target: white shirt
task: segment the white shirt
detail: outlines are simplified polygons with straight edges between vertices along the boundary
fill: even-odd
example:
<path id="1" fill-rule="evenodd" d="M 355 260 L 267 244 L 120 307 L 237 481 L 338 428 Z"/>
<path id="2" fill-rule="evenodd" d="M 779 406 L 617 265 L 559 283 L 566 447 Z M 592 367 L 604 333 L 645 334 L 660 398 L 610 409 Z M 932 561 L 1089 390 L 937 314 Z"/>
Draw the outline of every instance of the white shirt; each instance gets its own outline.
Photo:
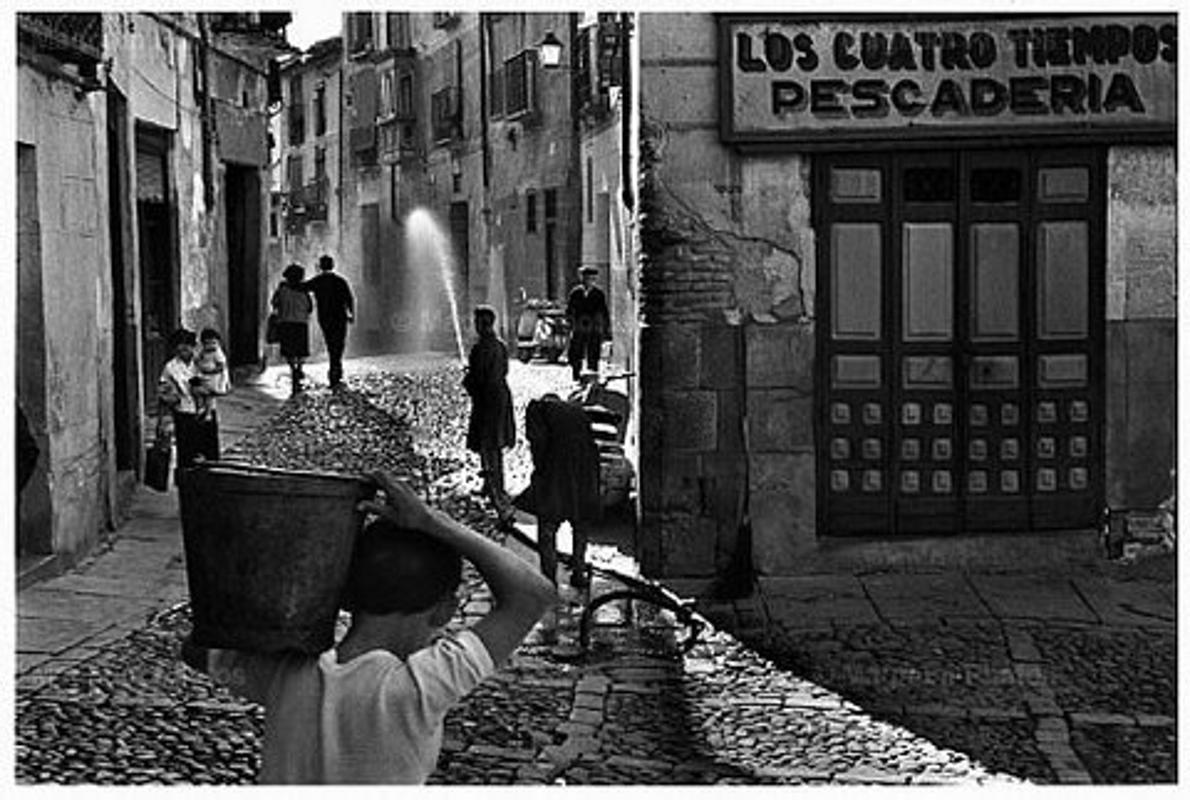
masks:
<path id="1" fill-rule="evenodd" d="M 180 403 L 171 410 L 192 414 L 197 413 L 197 406 L 189 385 L 190 378 L 194 377 L 197 373 L 193 362 L 187 363 L 175 356 L 168 361 L 163 368 L 159 381 L 158 390 L 159 394 L 170 391 L 180 398 Z"/>
<path id="2" fill-rule="evenodd" d="M 445 713 L 496 669 L 486 648 L 473 632 L 466 630 L 454 636 L 445 636 L 404 660 L 387 651 L 373 650 L 341 665 L 333 648 L 316 657 L 295 655 L 271 656 L 223 650 L 211 651 L 210 674 L 217 681 L 266 706 L 266 719 L 260 783 L 318 784 L 377 783 L 420 784 L 434 771 L 441 747 Z"/>

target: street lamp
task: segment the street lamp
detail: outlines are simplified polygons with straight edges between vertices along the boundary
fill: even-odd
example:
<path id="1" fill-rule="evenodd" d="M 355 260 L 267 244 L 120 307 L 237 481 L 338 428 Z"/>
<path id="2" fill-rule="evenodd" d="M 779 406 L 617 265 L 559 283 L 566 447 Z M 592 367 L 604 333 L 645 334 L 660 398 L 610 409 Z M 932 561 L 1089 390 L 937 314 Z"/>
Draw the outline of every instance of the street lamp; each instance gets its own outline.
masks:
<path id="1" fill-rule="evenodd" d="M 543 39 L 538 46 L 538 51 L 541 64 L 545 69 L 552 69 L 560 67 L 562 63 L 562 57 L 563 43 L 555 35 L 552 31 L 548 31 Z"/>

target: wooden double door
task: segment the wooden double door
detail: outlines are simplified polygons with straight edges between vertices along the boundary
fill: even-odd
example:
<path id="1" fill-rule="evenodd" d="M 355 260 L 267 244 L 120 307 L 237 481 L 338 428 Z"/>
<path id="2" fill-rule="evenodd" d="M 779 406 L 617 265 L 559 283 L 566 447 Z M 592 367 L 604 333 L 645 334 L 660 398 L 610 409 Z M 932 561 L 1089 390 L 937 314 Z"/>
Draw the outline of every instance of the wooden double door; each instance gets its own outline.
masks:
<path id="1" fill-rule="evenodd" d="M 902 535 L 1085 528 L 1095 524 L 1103 496 L 1104 362 L 1104 153 L 1090 148 L 932 151 L 825 155 L 815 160 L 818 301 L 817 469 L 820 531 L 834 535 Z"/>

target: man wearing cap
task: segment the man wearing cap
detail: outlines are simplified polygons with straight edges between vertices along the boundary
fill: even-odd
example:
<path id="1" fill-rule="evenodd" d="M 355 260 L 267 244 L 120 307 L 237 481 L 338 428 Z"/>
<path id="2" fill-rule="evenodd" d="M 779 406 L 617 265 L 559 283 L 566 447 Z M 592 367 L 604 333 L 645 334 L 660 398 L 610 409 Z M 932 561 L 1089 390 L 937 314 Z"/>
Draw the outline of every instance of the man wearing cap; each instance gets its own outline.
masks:
<path id="1" fill-rule="evenodd" d="M 571 324 L 572 334 L 568 354 L 568 360 L 571 366 L 573 381 L 579 382 L 584 358 L 590 371 L 598 372 L 601 343 L 610 337 L 610 316 L 605 295 L 595 284 L 598 271 L 593 265 L 580 268 L 581 284 L 570 291 L 567 308 L 567 316 Z"/>

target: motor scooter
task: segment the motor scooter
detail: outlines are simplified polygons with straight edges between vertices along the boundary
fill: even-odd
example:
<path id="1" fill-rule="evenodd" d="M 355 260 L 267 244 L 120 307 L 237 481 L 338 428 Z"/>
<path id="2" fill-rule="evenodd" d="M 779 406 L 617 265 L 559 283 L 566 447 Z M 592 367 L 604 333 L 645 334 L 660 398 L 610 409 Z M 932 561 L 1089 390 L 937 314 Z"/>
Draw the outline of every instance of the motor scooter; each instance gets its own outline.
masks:
<path id="1" fill-rule="evenodd" d="M 592 376 L 584 381 L 583 385 L 568 396 L 568 401 L 579 404 L 590 421 L 591 431 L 600 455 L 600 492 L 602 505 L 605 510 L 624 507 L 628 502 L 635 481 L 635 470 L 625 454 L 624 447 L 631 406 L 626 392 L 608 387 L 610 383 L 631 378 L 635 373 L 623 373 L 602 378 Z"/>
<path id="2" fill-rule="evenodd" d="M 570 323 L 562 304 L 554 301 L 532 298 L 522 298 L 521 309 L 518 315 L 516 330 L 516 355 L 521 362 L 528 363 L 534 358 L 540 358 L 551 363 L 558 361 L 567 351 L 570 340 Z"/>

